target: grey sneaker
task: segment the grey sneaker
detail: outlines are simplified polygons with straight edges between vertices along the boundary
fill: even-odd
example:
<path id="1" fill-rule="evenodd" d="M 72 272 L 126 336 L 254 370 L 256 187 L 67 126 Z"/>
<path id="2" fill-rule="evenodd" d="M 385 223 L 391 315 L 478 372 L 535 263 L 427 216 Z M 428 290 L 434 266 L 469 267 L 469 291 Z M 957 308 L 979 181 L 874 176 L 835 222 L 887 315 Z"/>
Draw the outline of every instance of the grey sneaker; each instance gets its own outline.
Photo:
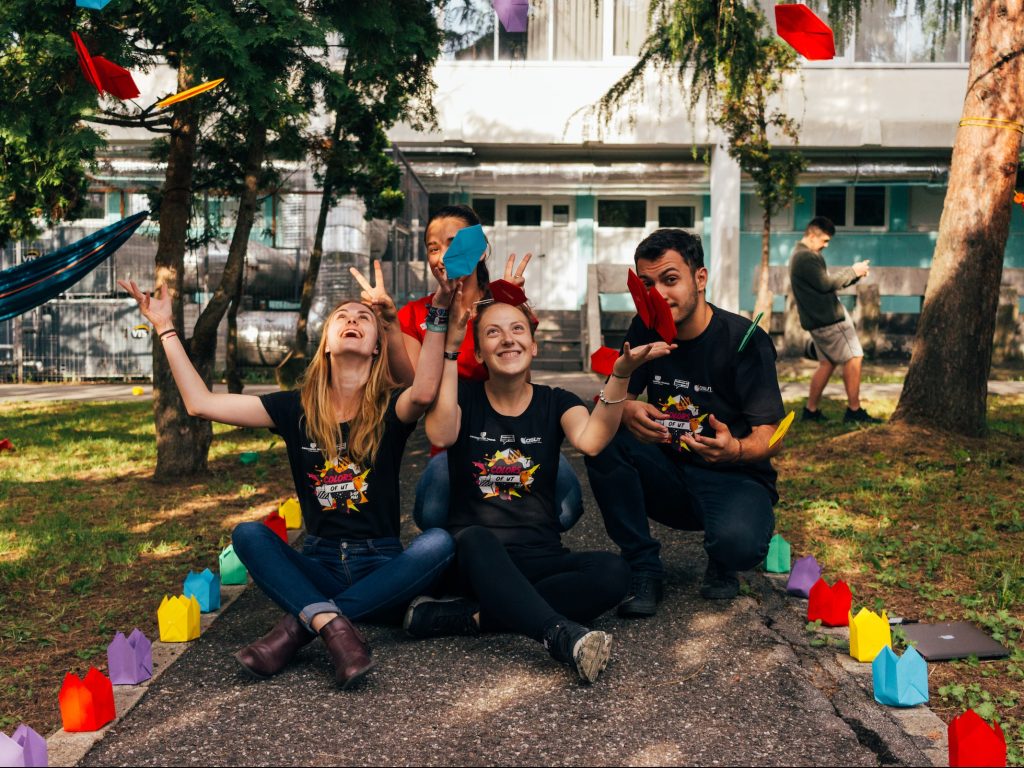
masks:
<path id="1" fill-rule="evenodd" d="M 456 597 L 437 599 L 426 596 L 420 596 L 411 601 L 404 618 L 403 627 L 408 634 L 415 638 L 422 638 L 461 635 L 479 635 L 480 629 L 473 615 L 480 609 L 477 604 L 465 598 Z"/>
<path id="2" fill-rule="evenodd" d="M 708 564 L 700 590 L 701 597 L 708 600 L 722 600 L 735 598 L 739 593 L 739 580 L 735 571 L 726 570 L 710 558 Z"/>
<path id="3" fill-rule="evenodd" d="M 613 635 L 600 631 L 591 630 L 568 620 L 562 620 L 548 629 L 544 638 L 544 644 L 552 657 L 556 660 L 574 667 L 581 680 L 592 684 L 606 667 L 609 660 Z"/>

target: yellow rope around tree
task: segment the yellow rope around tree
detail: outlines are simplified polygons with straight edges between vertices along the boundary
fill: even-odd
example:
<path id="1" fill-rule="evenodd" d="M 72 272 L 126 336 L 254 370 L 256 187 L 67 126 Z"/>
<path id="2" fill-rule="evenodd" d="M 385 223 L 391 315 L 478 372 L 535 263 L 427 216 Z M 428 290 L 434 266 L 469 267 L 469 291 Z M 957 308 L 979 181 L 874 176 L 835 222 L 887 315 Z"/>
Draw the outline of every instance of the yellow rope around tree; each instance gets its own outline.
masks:
<path id="1" fill-rule="evenodd" d="M 1014 130 L 1024 135 L 1024 123 L 1017 121 L 1004 119 L 983 117 L 971 117 L 962 119 L 959 123 L 961 127 L 966 126 L 987 127 Z"/>

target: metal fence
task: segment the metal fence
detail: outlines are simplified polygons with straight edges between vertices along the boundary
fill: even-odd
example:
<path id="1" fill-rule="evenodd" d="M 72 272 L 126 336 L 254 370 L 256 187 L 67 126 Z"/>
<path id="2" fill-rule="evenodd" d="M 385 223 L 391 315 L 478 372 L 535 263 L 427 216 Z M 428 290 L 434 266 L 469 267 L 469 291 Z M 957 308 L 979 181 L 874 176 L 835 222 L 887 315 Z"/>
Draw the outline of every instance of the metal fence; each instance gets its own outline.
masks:
<path id="1" fill-rule="evenodd" d="M 74 381 L 90 379 L 146 379 L 152 373 L 152 336 L 132 301 L 116 286 L 116 280 L 129 278 L 150 287 L 155 279 L 156 224 L 148 223 L 105 262 L 61 296 L 21 316 L 0 323 L 0 381 Z M 287 354 L 294 334 L 300 293 L 320 200 L 318 190 L 300 188 L 283 191 L 262 208 L 247 250 L 238 327 L 240 365 L 250 367 L 276 366 Z M 359 294 L 348 268 L 354 266 L 368 273 L 371 257 L 383 260 L 388 287 L 399 304 L 426 292 L 423 232 L 427 218 L 427 192 L 397 149 L 394 156 L 402 169 L 403 213 L 393 221 L 365 220 L 363 203 L 355 198 L 342 199 L 329 215 L 322 262 L 310 324 L 310 339 L 317 341 L 324 316 L 338 299 Z M 35 241 L 12 243 L 0 252 L 0 271 L 77 240 L 145 203 L 144 195 L 106 188 L 105 194 L 116 194 L 119 205 L 97 203 L 97 213 L 110 212 L 103 220 L 58 227 Z M 186 253 L 183 277 L 186 323 L 189 330 L 219 283 L 227 258 L 228 242 L 215 241 Z M 218 346 L 217 367 L 224 366 L 223 332 Z M 232 207 L 226 203 L 216 214 L 230 218 Z"/>

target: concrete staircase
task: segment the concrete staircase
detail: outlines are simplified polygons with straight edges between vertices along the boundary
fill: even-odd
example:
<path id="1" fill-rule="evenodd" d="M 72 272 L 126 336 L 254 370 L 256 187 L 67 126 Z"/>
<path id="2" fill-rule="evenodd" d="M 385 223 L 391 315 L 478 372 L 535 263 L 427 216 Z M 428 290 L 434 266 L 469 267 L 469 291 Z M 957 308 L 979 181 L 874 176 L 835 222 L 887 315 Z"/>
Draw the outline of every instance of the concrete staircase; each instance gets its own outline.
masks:
<path id="1" fill-rule="evenodd" d="M 540 322 L 536 334 L 539 353 L 532 366 L 535 370 L 558 371 L 582 371 L 581 334 L 581 319 L 579 310 L 536 310 Z"/>

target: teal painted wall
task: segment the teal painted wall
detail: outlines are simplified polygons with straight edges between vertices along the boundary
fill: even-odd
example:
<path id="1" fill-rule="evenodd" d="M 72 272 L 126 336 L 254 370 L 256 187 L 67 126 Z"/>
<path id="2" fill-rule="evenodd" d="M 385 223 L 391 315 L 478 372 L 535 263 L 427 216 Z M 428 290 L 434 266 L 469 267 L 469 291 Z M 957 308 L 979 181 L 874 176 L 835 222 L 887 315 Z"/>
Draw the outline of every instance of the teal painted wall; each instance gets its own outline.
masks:
<path id="1" fill-rule="evenodd" d="M 575 200 L 578 278 L 578 302 L 581 307 L 585 299 L 587 280 L 587 266 L 595 261 L 595 237 L 596 197 L 592 195 L 577 195 Z"/>
<path id="2" fill-rule="evenodd" d="M 875 267 L 930 267 L 938 232 L 906 232 L 909 207 L 909 186 L 890 186 L 890 232 L 874 233 L 838 231 L 825 253 L 826 262 L 833 267 L 847 266 L 857 261 L 869 258 Z M 794 227 L 801 227 L 800 231 L 772 232 L 770 265 L 787 266 L 791 251 L 802 235 L 802 227 L 813 215 L 814 188 L 801 188 L 799 192 L 803 200 L 794 206 Z M 761 233 L 741 232 L 740 252 L 741 266 L 740 278 L 741 308 L 752 312 L 755 302 L 753 280 L 760 261 Z M 1004 268 L 1024 268 L 1024 209 L 1016 204 L 1011 215 L 1011 225 L 1004 263 Z M 882 312 L 919 312 L 919 300 L 914 297 L 883 297 L 881 306 Z M 777 311 L 784 311 L 784 297 L 777 297 L 773 309 Z M 742 200 L 742 209 L 745 214 L 750 196 L 745 194 Z"/>

